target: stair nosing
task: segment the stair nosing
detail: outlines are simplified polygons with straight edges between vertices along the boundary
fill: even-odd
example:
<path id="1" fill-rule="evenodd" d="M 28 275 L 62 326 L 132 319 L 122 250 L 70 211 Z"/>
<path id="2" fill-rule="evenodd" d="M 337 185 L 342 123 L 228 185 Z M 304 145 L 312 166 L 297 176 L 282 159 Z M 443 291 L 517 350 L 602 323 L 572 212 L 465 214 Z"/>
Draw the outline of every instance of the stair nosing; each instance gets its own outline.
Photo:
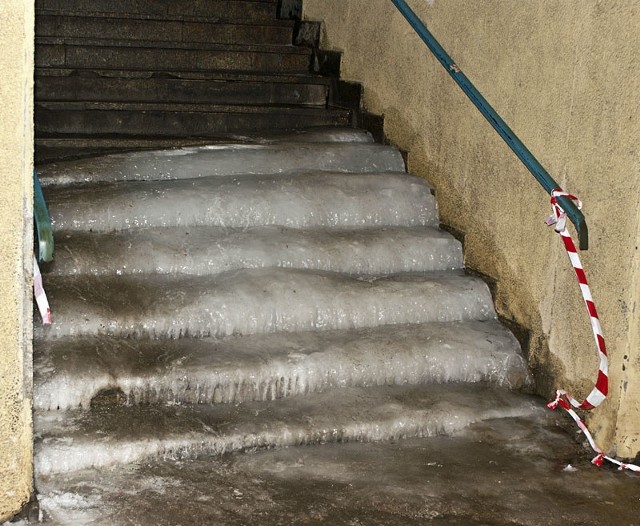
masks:
<path id="1" fill-rule="evenodd" d="M 160 80 L 190 81 L 199 82 L 241 82 L 254 83 L 303 84 L 320 85 L 329 87 L 333 79 L 310 73 L 283 73 L 263 71 L 250 72 L 221 70 L 208 72 L 200 70 L 173 70 L 159 69 L 155 70 L 141 69 L 111 69 L 88 67 L 36 66 L 35 71 L 35 76 L 41 78 L 74 78 L 74 73 L 78 71 L 85 72 L 92 71 L 97 73 L 97 77 L 82 74 L 79 78 L 89 79 L 93 78 L 100 79 L 107 79 Z M 177 76 L 172 78 L 171 74 L 180 75 L 200 75 L 200 78 L 184 78 Z M 142 75 L 129 77 L 127 74 L 139 73 Z M 156 72 L 167 76 L 153 77 Z M 68 74 L 49 74 L 58 72 L 68 72 Z"/>
<path id="2" fill-rule="evenodd" d="M 166 22 L 182 22 L 192 24 L 231 25 L 261 26 L 279 28 L 293 28 L 296 21 L 265 17 L 264 19 L 260 18 L 252 19 L 239 19 L 219 17 L 211 17 L 192 15 L 180 15 L 168 13 L 164 14 L 151 14 L 118 12 L 118 13 L 111 12 L 89 11 L 68 11 L 48 9 L 36 9 L 36 16 L 44 16 L 66 18 L 74 18 L 117 19 Z"/>
<path id="3" fill-rule="evenodd" d="M 104 39 L 69 37 L 35 37 L 36 51 L 38 46 L 63 46 L 89 48 L 143 49 L 193 51 L 211 51 L 266 54 L 311 56 L 311 49 L 293 45 L 255 44 L 230 44 L 195 42 L 183 41 L 179 42 L 165 41 L 155 41 L 112 39 Z"/>

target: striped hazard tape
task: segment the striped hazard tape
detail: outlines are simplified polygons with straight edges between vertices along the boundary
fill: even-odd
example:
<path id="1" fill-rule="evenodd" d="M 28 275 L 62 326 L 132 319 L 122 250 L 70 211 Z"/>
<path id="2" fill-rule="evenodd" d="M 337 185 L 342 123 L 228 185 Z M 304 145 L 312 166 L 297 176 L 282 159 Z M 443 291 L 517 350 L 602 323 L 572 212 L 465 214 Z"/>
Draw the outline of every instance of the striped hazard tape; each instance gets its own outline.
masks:
<path id="1" fill-rule="evenodd" d="M 551 195 L 551 203 L 553 212 L 545 221 L 548 226 L 555 225 L 555 231 L 560 234 L 570 261 L 575 272 L 590 320 L 593 334 L 599 357 L 599 368 L 596 383 L 589 395 L 581 403 L 564 390 L 557 390 L 555 399 L 547 404 L 548 409 L 553 410 L 560 406 L 570 415 L 584 434 L 592 448 L 597 454 L 592 463 L 599 466 L 606 460 L 618 465 L 620 469 L 627 469 L 640 473 L 640 467 L 632 464 L 627 464 L 606 455 L 602 451 L 596 444 L 584 421 L 578 415 L 574 409 L 591 410 L 599 406 L 606 398 L 608 394 L 608 360 L 605 342 L 596 307 L 575 244 L 566 226 L 567 214 L 558 203 L 558 197 L 565 197 L 575 202 L 578 208 L 582 209 L 582 202 L 576 197 L 559 188 L 554 190 Z"/>
<path id="2" fill-rule="evenodd" d="M 33 283 L 35 300 L 42 318 L 43 324 L 47 325 L 52 323 L 51 312 L 46 294 L 44 290 L 42 277 L 37 260 L 34 255 L 34 266 Z"/>

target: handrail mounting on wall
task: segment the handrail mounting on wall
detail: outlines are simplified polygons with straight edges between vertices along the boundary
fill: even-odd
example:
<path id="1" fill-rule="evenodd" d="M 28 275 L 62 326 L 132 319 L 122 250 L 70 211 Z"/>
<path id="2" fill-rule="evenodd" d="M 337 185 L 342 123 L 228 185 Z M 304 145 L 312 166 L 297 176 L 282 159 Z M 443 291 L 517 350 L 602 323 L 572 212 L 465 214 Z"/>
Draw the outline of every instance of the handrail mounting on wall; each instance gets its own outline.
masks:
<path id="1" fill-rule="evenodd" d="M 429 31 L 426 26 L 409 6 L 405 0 L 391 0 L 442 65 L 469 98 L 546 191 L 551 194 L 553 190 L 561 188 L 557 183 L 475 87 Z M 585 217 L 572 200 L 559 196 L 558 202 L 576 228 L 578 236 L 580 250 L 588 250 L 588 230 Z"/>

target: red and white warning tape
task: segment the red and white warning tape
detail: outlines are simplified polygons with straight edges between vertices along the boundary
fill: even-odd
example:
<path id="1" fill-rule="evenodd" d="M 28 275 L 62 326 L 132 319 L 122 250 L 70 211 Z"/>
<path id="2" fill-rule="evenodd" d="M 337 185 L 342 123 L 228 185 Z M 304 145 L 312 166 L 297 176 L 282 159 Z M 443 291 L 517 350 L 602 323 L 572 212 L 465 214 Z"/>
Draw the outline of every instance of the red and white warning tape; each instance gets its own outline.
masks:
<path id="1" fill-rule="evenodd" d="M 595 442 L 585 423 L 573 409 L 591 410 L 597 407 L 606 399 L 608 392 L 608 361 L 605 343 L 596 307 L 575 245 L 566 225 L 566 211 L 558 204 L 557 197 L 563 197 L 573 200 L 580 210 L 583 203 L 576 197 L 559 188 L 554 190 L 551 195 L 551 203 L 553 212 L 546 220 L 547 226 L 555 225 L 555 231 L 560 234 L 571 263 L 576 275 L 591 323 L 592 330 L 599 357 L 599 368 L 596 383 L 591 392 L 581 403 L 564 390 L 557 390 L 555 399 L 546 405 L 549 409 L 554 410 L 560 405 L 573 419 L 584 434 L 592 448 L 597 454 L 592 463 L 600 467 L 605 459 L 617 465 L 621 469 L 625 469 L 640 472 L 640 467 L 632 464 L 626 464 L 618 460 L 605 455 Z"/>
<path id="2" fill-rule="evenodd" d="M 47 325 L 52 323 L 50 307 L 44 290 L 42 277 L 37 260 L 34 255 L 34 269 L 33 280 L 34 294 L 39 311 L 42 318 L 43 324 Z"/>

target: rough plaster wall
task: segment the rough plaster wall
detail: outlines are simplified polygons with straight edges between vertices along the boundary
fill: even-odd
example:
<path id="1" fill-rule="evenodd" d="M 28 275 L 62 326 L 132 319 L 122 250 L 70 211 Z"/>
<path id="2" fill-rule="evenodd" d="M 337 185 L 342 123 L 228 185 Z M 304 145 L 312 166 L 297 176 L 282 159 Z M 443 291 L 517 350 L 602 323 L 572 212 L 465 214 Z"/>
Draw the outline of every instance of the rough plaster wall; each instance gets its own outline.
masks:
<path id="1" fill-rule="evenodd" d="M 474 83 L 560 184 L 583 199 L 590 231 L 591 249 L 582 256 L 601 316 L 610 351 L 611 398 L 588 420 L 602 446 L 627 458 L 640 451 L 640 370 L 638 297 L 639 275 L 640 116 L 638 95 L 640 91 L 640 2 L 584 0 L 409 0 L 410 4 Z M 500 313 L 532 330 L 529 362 L 538 375 L 540 392 L 549 396 L 554 388 L 562 385 L 578 396 L 586 396 L 596 378 L 597 360 L 587 316 L 559 238 L 542 222 L 549 211 L 548 197 L 448 76 L 388 0 L 304 0 L 304 17 L 324 21 L 323 47 L 343 51 L 342 77 L 364 83 L 366 109 L 385 115 L 385 132 L 392 142 L 409 151 L 409 170 L 426 178 L 436 188 L 442 221 L 466 233 L 466 265 L 498 279 L 496 303 Z"/>
<path id="2" fill-rule="evenodd" d="M 18 0 L 1 0 L 0 5 L 0 119 L 0 267 L 2 271 L 0 275 L 0 522 L 17 512 L 29 498 L 32 487 L 31 376 L 31 317 L 30 290 L 32 231 L 32 186 L 31 179 L 33 139 L 32 110 L 33 46 L 33 2 Z"/>

